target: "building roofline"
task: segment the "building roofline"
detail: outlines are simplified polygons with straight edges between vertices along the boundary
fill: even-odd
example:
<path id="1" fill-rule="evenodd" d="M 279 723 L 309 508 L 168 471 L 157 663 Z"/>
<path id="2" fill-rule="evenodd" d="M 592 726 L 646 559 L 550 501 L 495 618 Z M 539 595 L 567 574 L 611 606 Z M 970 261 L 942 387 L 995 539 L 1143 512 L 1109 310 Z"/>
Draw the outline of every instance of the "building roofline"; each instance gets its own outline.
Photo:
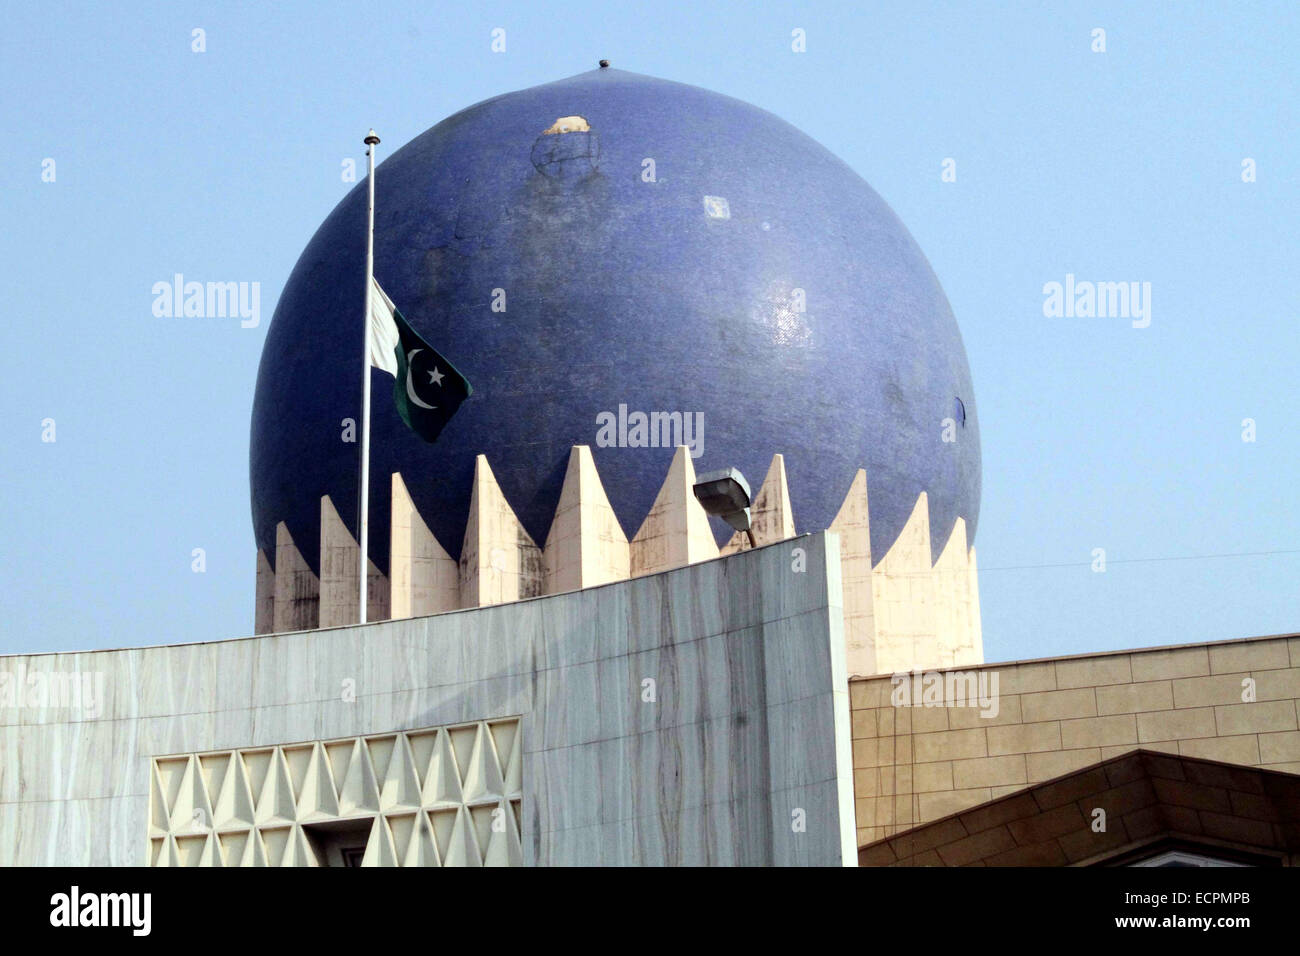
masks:
<path id="1" fill-rule="evenodd" d="M 1179 644 L 1159 645 L 1060 655 L 1037 658 L 1022 659 L 918 669 L 924 671 L 944 672 L 958 670 L 963 671 L 1016 666 L 1138 653 L 1149 653 L 1277 640 L 1300 639 L 1300 632 L 1287 633 Z M 914 671 L 886 672 L 869 675 L 852 675 L 849 682 L 871 681 L 890 678 L 895 673 L 913 673 Z"/>

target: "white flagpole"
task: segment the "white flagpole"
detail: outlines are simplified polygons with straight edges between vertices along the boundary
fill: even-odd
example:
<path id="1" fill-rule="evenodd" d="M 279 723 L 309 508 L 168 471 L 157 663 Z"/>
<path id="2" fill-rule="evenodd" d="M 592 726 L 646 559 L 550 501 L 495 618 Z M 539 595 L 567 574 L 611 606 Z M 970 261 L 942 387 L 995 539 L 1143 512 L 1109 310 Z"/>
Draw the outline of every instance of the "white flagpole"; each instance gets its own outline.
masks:
<path id="1" fill-rule="evenodd" d="M 359 623 L 367 623 L 368 568 L 369 423 L 370 419 L 371 369 L 369 349 L 373 277 L 373 245 L 375 190 L 374 183 L 375 149 L 380 140 L 372 128 L 364 140 L 368 148 L 368 219 L 366 252 L 365 315 L 363 327 L 363 397 L 361 431 L 361 465 L 359 527 Z"/>

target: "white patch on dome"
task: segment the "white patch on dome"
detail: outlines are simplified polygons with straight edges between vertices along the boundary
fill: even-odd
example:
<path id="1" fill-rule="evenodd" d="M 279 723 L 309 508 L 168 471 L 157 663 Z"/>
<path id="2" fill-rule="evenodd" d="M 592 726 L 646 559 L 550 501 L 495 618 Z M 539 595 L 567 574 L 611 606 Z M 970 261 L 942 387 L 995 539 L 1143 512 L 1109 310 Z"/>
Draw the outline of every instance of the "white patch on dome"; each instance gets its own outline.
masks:
<path id="1" fill-rule="evenodd" d="M 571 132 L 590 132 L 589 122 L 583 116 L 572 115 L 557 118 L 551 126 L 543 131 L 543 135 L 552 135 Z"/>
<path id="2" fill-rule="evenodd" d="M 731 219 L 728 200 L 723 197 L 711 196 L 707 195 L 703 197 L 703 203 L 704 209 L 709 218 L 720 219 Z"/>

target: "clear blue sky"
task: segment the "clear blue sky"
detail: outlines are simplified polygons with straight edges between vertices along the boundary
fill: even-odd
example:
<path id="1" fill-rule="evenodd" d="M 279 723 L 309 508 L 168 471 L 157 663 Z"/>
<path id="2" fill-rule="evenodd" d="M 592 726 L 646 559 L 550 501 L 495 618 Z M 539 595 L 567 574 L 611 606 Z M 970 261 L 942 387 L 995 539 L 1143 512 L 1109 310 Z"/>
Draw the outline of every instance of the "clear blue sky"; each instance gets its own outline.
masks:
<path id="1" fill-rule="evenodd" d="M 5 425 L 0 479 L 0 653 L 220 639 L 252 633 L 255 556 L 248 502 L 247 450 L 253 382 L 270 314 L 300 250 L 343 193 L 342 159 L 362 160 L 361 135 L 373 124 L 390 152 L 450 113 L 486 97 L 585 71 L 607 56 L 618 67 L 704 86 L 773 110 L 823 143 L 873 184 L 908 226 L 933 264 L 963 330 L 980 410 L 985 481 L 978 539 L 986 659 L 999 660 L 1300 630 L 1300 159 L 1300 4 L 614 3 L 14 4 L 0 33 L 3 206 L 0 373 Z M 243 330 L 235 319 L 155 319 L 151 286 L 174 275 L 261 282 L 262 326 Z M 1044 318 L 1042 286 L 1065 277 L 1152 283 L 1152 325 L 1135 330 L 1126 319 Z M 506 53 L 490 52 L 492 28 L 506 28 Z M 1106 29 L 1107 52 L 1090 51 L 1092 28 Z M 1241 182 L 1242 158 L 1257 160 L 1257 182 Z M 807 53 L 790 51 L 793 28 L 807 31 Z M 206 573 L 191 572 L 191 549 L 206 549 Z M 940 182 L 944 158 L 957 160 L 957 182 Z M 190 52 L 194 27 L 206 30 L 206 53 Z M 1090 570 L 1093 548 L 1106 549 L 1106 573 Z M 56 443 L 40 441 L 44 418 L 56 420 Z M 1257 441 L 1242 442 L 1242 419 L 1256 420 Z M 55 159 L 55 182 L 41 182 L 43 159 Z"/>

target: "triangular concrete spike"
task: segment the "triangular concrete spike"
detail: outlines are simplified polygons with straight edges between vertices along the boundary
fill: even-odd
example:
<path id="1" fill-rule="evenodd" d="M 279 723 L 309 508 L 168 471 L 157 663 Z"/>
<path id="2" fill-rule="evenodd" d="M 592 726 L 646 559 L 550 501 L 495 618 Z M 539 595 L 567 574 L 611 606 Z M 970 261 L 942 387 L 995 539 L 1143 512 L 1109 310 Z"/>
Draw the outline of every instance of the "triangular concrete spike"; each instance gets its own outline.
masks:
<path id="1" fill-rule="evenodd" d="M 225 868 L 225 863 L 216 831 L 209 833 L 203 852 L 201 866 L 216 868 Z"/>
<path id="2" fill-rule="evenodd" d="M 443 855 L 444 866 L 455 867 L 482 867 L 482 855 L 476 838 L 474 822 L 468 809 L 461 807 L 456 813 L 456 819 L 449 839 L 447 848 Z"/>
<path id="3" fill-rule="evenodd" d="M 392 834 L 397 862 L 401 866 L 408 866 L 407 859 L 412 837 L 415 833 L 417 828 L 417 814 L 396 813 L 398 814 L 387 814 L 385 818 Z"/>
<path id="4" fill-rule="evenodd" d="M 764 480 L 751 504 L 751 526 L 757 547 L 793 538 L 796 532 L 783 455 L 778 453 L 774 455 Z M 747 534 L 736 532 L 720 552 L 725 555 L 749 548 Z"/>
<path id="5" fill-rule="evenodd" d="M 270 865 L 265 845 L 258 830 L 251 829 L 239 865 L 243 867 L 265 867 Z"/>
<path id="6" fill-rule="evenodd" d="M 287 827 L 277 827 L 275 828 L 264 828 L 259 831 L 262 837 L 266 853 L 267 865 L 272 866 L 283 866 L 285 856 L 292 854 L 290 842 L 291 829 Z"/>
<path id="7" fill-rule="evenodd" d="M 965 519 L 959 516 L 955 520 L 954 524 L 935 564 L 934 568 L 965 568 L 968 563 L 968 548 Z"/>
<path id="8" fill-rule="evenodd" d="M 189 766 L 189 757 L 180 757 L 154 761 L 154 765 L 162 799 L 162 816 L 163 822 L 159 824 L 167 829 L 170 825 L 172 811 L 182 790 L 183 781 Z"/>
<path id="9" fill-rule="evenodd" d="M 864 676 L 876 673 L 875 637 L 868 489 L 865 470 L 859 469 L 854 476 L 847 494 L 829 530 L 840 536 L 840 555 L 843 617 L 844 624 L 846 676 Z"/>
<path id="10" fill-rule="evenodd" d="M 223 858 L 223 865 L 227 867 L 238 867 L 242 864 L 243 856 L 249 840 L 248 830 L 218 834 L 218 840 Z"/>
<path id="11" fill-rule="evenodd" d="M 339 794 L 339 813 L 347 815 L 360 812 L 372 811 L 377 812 L 379 808 L 379 796 L 376 780 L 376 775 L 366 748 L 360 739 L 353 742 L 353 746 Z"/>
<path id="12" fill-rule="evenodd" d="M 543 574 L 541 551 L 520 523 L 501 490 L 484 455 L 477 455 L 469 514 L 459 565 L 461 607 L 476 607 L 513 601 L 542 594 Z"/>
<path id="13" fill-rule="evenodd" d="M 380 735 L 364 739 L 371 763 L 376 776 L 376 780 L 382 791 L 383 782 L 387 774 L 392 758 L 396 741 L 396 735 Z"/>
<path id="14" fill-rule="evenodd" d="M 323 744 L 331 772 L 331 777 L 334 783 L 336 796 L 341 795 L 342 790 L 356 745 L 356 741 L 350 739 Z"/>
<path id="15" fill-rule="evenodd" d="M 282 747 L 282 754 L 286 763 L 292 796 L 296 805 L 300 805 L 307 780 L 308 767 L 311 761 L 313 747 L 308 745 Z"/>
<path id="16" fill-rule="evenodd" d="M 190 828 L 193 819 L 192 815 L 194 788 L 195 758 L 191 756 L 186 759 L 184 768 L 181 774 L 179 786 L 171 800 L 170 827 L 173 831 L 179 830 L 184 831 Z"/>
<path id="17" fill-rule="evenodd" d="M 452 728 L 447 731 L 451 750 L 454 756 L 460 779 L 462 783 L 466 780 L 478 732 L 478 724 L 471 724 Z"/>
<path id="18" fill-rule="evenodd" d="M 209 835 L 187 835 L 174 837 L 177 853 L 175 865 L 184 868 L 196 868 L 204 865 L 203 856 Z"/>
<path id="19" fill-rule="evenodd" d="M 158 762 L 154 761 L 150 772 L 152 794 L 151 807 L 151 827 L 160 834 L 168 831 L 170 827 L 170 813 L 168 805 L 169 798 L 165 790 L 165 786 Z"/>
<path id="20" fill-rule="evenodd" d="M 850 530 L 859 532 L 864 531 L 868 532 L 867 545 L 867 556 L 870 560 L 869 519 L 869 503 L 867 477 L 864 469 L 858 469 L 836 516 L 829 529 L 842 534 Z"/>
<path id="21" fill-rule="evenodd" d="M 935 577 L 933 573 L 928 501 L 927 493 L 920 492 L 907 521 L 889 550 L 880 557 L 872 573 L 873 607 L 875 618 L 875 668 L 878 673 L 890 673 L 938 667 L 941 655 L 937 630 Z"/>
<path id="22" fill-rule="evenodd" d="M 664 481 L 651 508 L 630 544 L 631 574 L 635 576 L 654 573 L 717 557 L 719 550 L 710 528 L 708 516 L 694 495 L 695 471 L 689 449 L 678 445 Z"/>
<path id="23" fill-rule="evenodd" d="M 477 801 L 487 797 L 501 795 L 504 789 L 501 772 L 496 760 L 494 752 L 484 724 L 479 724 L 474 739 L 473 746 L 467 764 L 462 767 L 464 788 L 464 800 L 468 802 Z"/>
<path id="24" fill-rule="evenodd" d="M 469 817 L 473 825 L 477 845 L 484 862 L 492 839 L 494 827 L 509 822 L 503 818 L 498 818 L 499 804 L 491 804 L 484 806 L 469 807 Z"/>
<path id="25" fill-rule="evenodd" d="M 310 865 L 299 860 L 299 848 L 297 840 L 300 831 L 295 827 L 289 830 L 285 843 L 284 849 L 277 866 L 286 867 L 293 867 Z"/>
<path id="26" fill-rule="evenodd" d="M 503 772 L 508 765 L 518 736 L 519 723 L 517 719 L 493 722 L 488 725 L 492 742 L 498 763 Z"/>
<path id="27" fill-rule="evenodd" d="M 391 593 L 391 618 L 398 619 L 431 614 L 458 609 L 460 605 L 458 566 L 432 533 L 416 508 L 401 474 L 395 471 L 391 476 L 390 569 Z"/>
<path id="28" fill-rule="evenodd" d="M 944 666 L 953 666 L 969 662 L 969 652 L 972 643 L 971 624 L 971 603 L 969 591 L 968 552 L 965 520 L 958 516 L 932 570 L 936 624 L 935 663 Z"/>
<path id="29" fill-rule="evenodd" d="M 329 761 L 323 745 L 319 741 L 312 746 L 302 782 L 298 787 L 298 797 L 297 802 L 299 819 L 308 819 L 314 816 L 335 817 L 339 814 L 337 794 L 333 780 Z"/>
<path id="30" fill-rule="evenodd" d="M 180 862 L 178 850 L 173 836 L 170 833 L 163 838 L 163 844 L 155 861 L 154 865 L 160 867 L 174 867 L 179 866 Z"/>
<path id="31" fill-rule="evenodd" d="M 214 826 L 215 815 L 211 796 L 207 789 L 200 762 L 196 755 L 194 759 L 193 784 L 193 806 L 191 815 L 192 825 L 204 827 L 210 829 Z"/>
<path id="32" fill-rule="evenodd" d="M 402 859 L 402 867 L 437 867 L 441 864 L 428 815 L 422 811 L 415 816 Z"/>
<path id="33" fill-rule="evenodd" d="M 407 742 L 410 747 L 416 775 L 422 788 L 426 784 L 435 746 L 437 742 L 437 732 L 424 732 L 413 734 L 407 733 Z"/>
<path id="34" fill-rule="evenodd" d="M 522 737 L 517 734 L 503 773 L 503 789 L 507 796 L 517 796 L 522 791 L 522 772 L 523 752 Z"/>
<path id="35" fill-rule="evenodd" d="M 506 867 L 523 865 L 523 854 L 513 810 L 508 803 L 503 801 L 494 811 L 493 822 L 484 858 L 484 865 L 489 867 L 496 866 Z"/>
<path id="36" fill-rule="evenodd" d="M 213 824 L 216 825 L 215 818 L 220 816 L 220 803 L 224 788 L 226 776 L 229 772 L 233 753 L 227 754 L 212 754 L 198 758 L 200 771 L 214 814 Z"/>
<path id="37" fill-rule="evenodd" d="M 969 656 L 972 663 L 984 663 L 982 636 L 982 627 L 979 592 L 976 549 L 972 544 L 968 552 L 968 583 L 971 605 L 971 636 Z"/>
<path id="38" fill-rule="evenodd" d="M 254 802 L 251 790 L 248 770 L 238 752 L 232 752 L 229 757 L 228 766 L 222 778 L 220 794 L 214 807 L 214 815 L 217 819 L 216 826 L 225 826 L 233 823 L 251 825 L 255 820 Z"/>
<path id="39" fill-rule="evenodd" d="M 319 579 L 311 570 L 294 541 L 285 523 L 281 521 L 276 528 L 275 588 L 273 618 L 273 631 L 280 632 L 314 629 L 318 626 L 320 584 Z"/>
<path id="40" fill-rule="evenodd" d="M 931 571 L 933 566 L 932 551 L 932 540 L 927 492 L 923 491 L 919 494 L 902 532 L 892 551 L 901 543 L 904 549 L 912 548 L 914 552 L 900 551 L 900 557 L 906 561 L 909 569 L 924 572 Z"/>
<path id="41" fill-rule="evenodd" d="M 327 627 L 354 624 L 359 621 L 358 565 L 359 546 L 340 516 L 329 495 L 320 498 L 319 627 Z"/>
<path id="42" fill-rule="evenodd" d="M 390 619 L 390 611 L 391 591 L 388 577 L 380 572 L 378 567 L 373 560 L 369 560 L 367 574 L 367 591 L 368 595 L 367 622 L 371 623 Z"/>
<path id="43" fill-rule="evenodd" d="M 387 766 L 384 772 L 380 800 L 381 811 L 397 807 L 419 807 L 421 803 L 421 788 L 416 772 L 413 758 L 404 734 L 398 734 L 394 742 Z"/>
<path id="44" fill-rule="evenodd" d="M 444 866 L 449 865 L 446 861 L 451 844 L 451 837 L 455 827 L 456 820 L 462 809 L 456 808 L 438 811 L 432 810 L 426 812 L 429 820 L 430 830 L 434 837 L 439 859 Z"/>
<path id="45" fill-rule="evenodd" d="M 292 788 L 285 759 L 279 747 L 274 749 L 270 756 L 270 762 L 255 806 L 255 819 L 260 825 L 275 822 L 293 822 L 296 814 Z"/>
<path id="46" fill-rule="evenodd" d="M 240 751 L 239 755 L 243 762 L 250 790 L 254 797 L 254 807 L 261 792 L 271 767 L 271 762 L 274 755 L 274 749 L 267 749 L 254 751 Z"/>
<path id="47" fill-rule="evenodd" d="M 375 816 L 361 865 L 363 867 L 394 867 L 398 865 L 396 853 L 391 832 L 383 816 Z"/>
<path id="48" fill-rule="evenodd" d="M 170 830 L 191 833 L 197 826 L 208 827 L 212 825 L 212 810 L 207 798 L 197 757 L 192 754 L 186 761 L 181 777 L 179 789 L 173 799 L 170 817 Z"/>
<path id="49" fill-rule="evenodd" d="M 462 791 L 459 774 L 454 757 L 448 732 L 441 728 L 437 733 L 436 740 L 431 755 L 430 763 L 424 779 L 423 802 L 427 805 L 459 805 L 462 801 Z"/>
<path id="50" fill-rule="evenodd" d="M 256 559 L 255 614 L 255 635 L 261 635 L 271 633 L 274 627 L 275 574 L 270 561 L 263 550 L 258 549 Z"/>
<path id="51" fill-rule="evenodd" d="M 589 446 L 575 444 L 571 449 L 559 500 L 543 551 L 546 593 L 557 593 L 625 579 L 629 576 L 630 556 L 627 538 L 605 492 Z"/>
<path id="52" fill-rule="evenodd" d="M 296 803 L 293 786 L 290 777 L 286 758 L 281 748 L 276 748 L 276 752 L 273 758 L 273 773 L 275 781 L 275 800 L 273 812 L 279 819 L 289 822 L 296 818 Z"/>
<path id="53" fill-rule="evenodd" d="M 285 852 L 280 864 L 281 866 L 314 867 L 320 866 L 320 862 L 317 858 L 301 826 L 295 825 L 292 829 Z"/>

